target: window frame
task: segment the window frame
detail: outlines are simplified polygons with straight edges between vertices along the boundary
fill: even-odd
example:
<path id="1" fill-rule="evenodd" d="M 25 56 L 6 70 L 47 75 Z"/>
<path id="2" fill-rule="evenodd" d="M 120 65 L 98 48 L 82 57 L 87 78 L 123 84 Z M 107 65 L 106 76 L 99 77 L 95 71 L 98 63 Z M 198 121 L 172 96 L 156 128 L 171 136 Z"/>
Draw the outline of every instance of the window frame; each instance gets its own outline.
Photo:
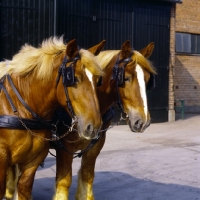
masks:
<path id="1" fill-rule="evenodd" d="M 181 32 L 175 32 L 175 52 L 176 54 L 193 55 L 200 55 L 200 34 L 196 34 Z"/>

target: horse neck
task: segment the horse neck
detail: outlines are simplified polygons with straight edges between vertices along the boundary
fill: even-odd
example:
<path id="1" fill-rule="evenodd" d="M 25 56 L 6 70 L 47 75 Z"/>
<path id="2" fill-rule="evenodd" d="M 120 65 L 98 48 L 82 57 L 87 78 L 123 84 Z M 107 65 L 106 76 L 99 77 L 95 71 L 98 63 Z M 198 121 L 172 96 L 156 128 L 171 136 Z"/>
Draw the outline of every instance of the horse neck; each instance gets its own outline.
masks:
<path id="1" fill-rule="evenodd" d="M 25 77 L 21 78 L 19 77 L 11 76 L 13 83 L 18 91 L 22 98 L 31 109 L 33 111 L 45 119 L 51 118 L 56 107 L 57 102 L 56 101 L 56 97 L 55 84 L 57 83 L 52 83 L 57 81 L 53 77 L 53 81 L 51 80 L 45 83 L 42 83 L 42 80 L 34 80 L 34 78 Z M 13 90 L 7 80 L 6 83 L 6 87 L 8 88 L 8 92 L 12 95 L 11 96 L 13 102 L 16 106 L 19 113 L 21 117 L 28 118 L 32 117 L 31 116 L 31 115 L 18 99 Z"/>

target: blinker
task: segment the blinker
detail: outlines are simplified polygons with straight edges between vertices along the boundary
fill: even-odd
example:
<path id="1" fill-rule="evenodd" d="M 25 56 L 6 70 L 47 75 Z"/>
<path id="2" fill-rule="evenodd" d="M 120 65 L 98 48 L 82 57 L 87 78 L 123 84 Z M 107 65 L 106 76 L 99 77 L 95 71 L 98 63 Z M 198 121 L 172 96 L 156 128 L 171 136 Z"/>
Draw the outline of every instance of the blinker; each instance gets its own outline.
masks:
<path id="1" fill-rule="evenodd" d="M 122 68 L 118 68 L 118 77 L 117 75 L 118 86 L 122 86 L 124 82 L 124 67 L 120 67 Z"/>
<path id="2" fill-rule="evenodd" d="M 118 65 L 115 64 L 113 68 L 112 73 L 111 80 L 116 79 L 118 71 Z"/>
<path id="3" fill-rule="evenodd" d="M 117 79 L 117 85 L 120 87 L 122 87 L 124 83 L 125 72 L 124 69 L 129 62 L 130 61 L 133 59 L 131 57 L 127 57 L 129 58 L 118 60 L 117 61 L 113 69 L 112 73 L 111 80 L 116 79 Z M 121 63 L 125 63 L 120 67 L 119 66 L 120 62 Z M 133 54 L 129 55 L 131 56 Z M 118 58 L 119 59 L 119 55 Z"/>
<path id="4" fill-rule="evenodd" d="M 64 67 L 63 70 L 62 74 L 63 74 L 62 78 L 62 82 L 66 87 L 71 86 L 75 83 L 75 80 L 74 69 L 71 65 L 68 67 Z"/>

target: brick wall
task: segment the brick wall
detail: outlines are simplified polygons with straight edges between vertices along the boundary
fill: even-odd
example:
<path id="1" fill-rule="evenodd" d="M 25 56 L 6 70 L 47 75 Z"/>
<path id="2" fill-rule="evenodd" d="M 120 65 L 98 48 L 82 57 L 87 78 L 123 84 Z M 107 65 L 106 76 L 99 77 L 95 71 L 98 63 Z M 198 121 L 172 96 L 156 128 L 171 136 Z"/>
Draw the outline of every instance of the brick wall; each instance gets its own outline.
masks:
<path id="1" fill-rule="evenodd" d="M 175 54 L 174 71 L 174 99 L 184 99 L 185 101 L 186 111 L 191 112 L 195 112 L 200 111 L 200 55 L 181 55 Z M 182 4 L 176 4 L 176 12 L 175 31 L 190 33 L 200 34 L 200 0 L 184 0 Z"/>
<path id="2" fill-rule="evenodd" d="M 181 4 L 176 4 L 176 31 L 187 32 L 191 33 L 195 33 L 199 34 L 200 32 L 200 0 L 183 0 L 183 3 Z"/>

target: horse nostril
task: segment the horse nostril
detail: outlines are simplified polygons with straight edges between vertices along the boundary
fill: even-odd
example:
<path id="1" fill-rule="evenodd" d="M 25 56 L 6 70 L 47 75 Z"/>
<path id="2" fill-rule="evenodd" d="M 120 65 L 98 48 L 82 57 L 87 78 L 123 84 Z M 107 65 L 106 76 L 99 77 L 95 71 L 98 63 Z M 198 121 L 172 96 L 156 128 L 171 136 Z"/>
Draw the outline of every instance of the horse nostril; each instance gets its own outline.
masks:
<path id="1" fill-rule="evenodd" d="M 90 125 L 87 125 L 86 129 L 83 134 L 86 139 L 92 139 L 97 138 L 98 134 L 97 135 L 97 131 L 94 127 L 93 124 L 88 124 Z"/>
<path id="2" fill-rule="evenodd" d="M 142 126 L 143 125 L 142 120 L 137 120 L 135 123 L 135 127 L 138 129 L 140 129 Z"/>
<path id="3" fill-rule="evenodd" d="M 86 130 L 90 132 L 94 131 L 93 130 L 93 126 L 90 124 L 88 125 Z"/>

